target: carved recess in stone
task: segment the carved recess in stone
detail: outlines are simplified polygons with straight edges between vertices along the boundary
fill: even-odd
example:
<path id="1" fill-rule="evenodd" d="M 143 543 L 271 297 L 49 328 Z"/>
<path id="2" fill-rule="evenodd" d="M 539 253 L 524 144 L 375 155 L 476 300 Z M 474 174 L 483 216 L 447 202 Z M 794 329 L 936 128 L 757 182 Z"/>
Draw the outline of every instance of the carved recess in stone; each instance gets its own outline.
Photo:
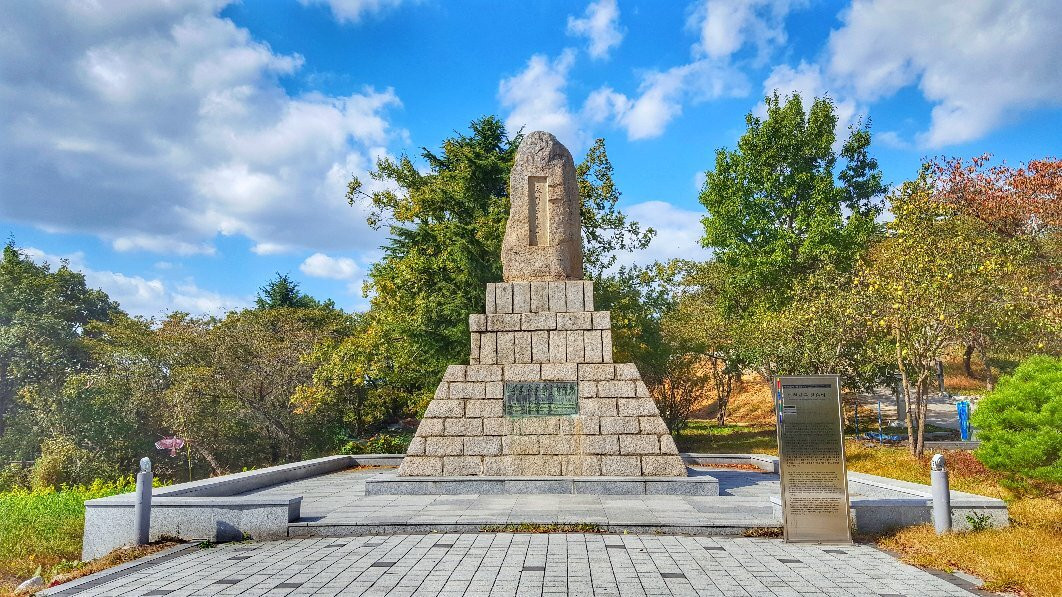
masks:
<path id="1" fill-rule="evenodd" d="M 511 208 L 502 246 L 503 277 L 505 281 L 541 281 L 580 280 L 583 276 L 583 257 L 581 235 L 581 207 L 574 163 L 570 152 L 551 134 L 541 131 L 536 131 L 526 135 L 519 147 L 511 174 L 510 187 Z"/>

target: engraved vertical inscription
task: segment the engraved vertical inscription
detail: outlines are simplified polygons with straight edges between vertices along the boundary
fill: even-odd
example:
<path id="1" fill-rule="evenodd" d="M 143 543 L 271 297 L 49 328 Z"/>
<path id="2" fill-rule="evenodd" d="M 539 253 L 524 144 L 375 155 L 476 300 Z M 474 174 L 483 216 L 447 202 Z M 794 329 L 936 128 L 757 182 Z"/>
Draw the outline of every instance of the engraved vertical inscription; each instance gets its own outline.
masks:
<path id="1" fill-rule="evenodd" d="M 529 176 L 527 186 L 529 195 L 528 200 L 529 246 L 549 245 L 548 235 L 548 194 L 545 176 Z"/>

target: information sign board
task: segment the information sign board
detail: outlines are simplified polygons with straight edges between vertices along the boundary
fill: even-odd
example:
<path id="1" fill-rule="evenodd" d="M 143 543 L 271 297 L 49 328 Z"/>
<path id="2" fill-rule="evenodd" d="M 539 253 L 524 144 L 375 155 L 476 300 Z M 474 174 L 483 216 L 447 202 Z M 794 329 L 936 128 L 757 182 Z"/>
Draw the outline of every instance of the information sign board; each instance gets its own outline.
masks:
<path id="1" fill-rule="evenodd" d="M 792 542 L 848 543 L 852 542 L 849 515 L 849 500 L 844 452 L 839 377 L 834 375 L 820 376 L 785 376 L 775 378 L 783 520 L 785 541 Z"/>
<path id="2" fill-rule="evenodd" d="M 549 382 L 506 382 L 504 386 L 503 403 L 504 415 L 512 417 L 578 415 L 578 382 Z"/>

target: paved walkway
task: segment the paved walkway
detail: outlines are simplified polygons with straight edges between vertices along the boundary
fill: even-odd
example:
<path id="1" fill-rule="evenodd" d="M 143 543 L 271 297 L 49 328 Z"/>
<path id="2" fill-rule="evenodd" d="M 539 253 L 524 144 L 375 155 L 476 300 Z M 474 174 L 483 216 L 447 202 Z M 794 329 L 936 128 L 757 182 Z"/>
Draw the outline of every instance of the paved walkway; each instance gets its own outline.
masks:
<path id="1" fill-rule="evenodd" d="M 786 544 L 777 539 L 579 534 L 479 534 L 399 535 L 342 539 L 324 538 L 223 545 L 208 549 L 198 549 L 76 593 L 83 596 L 300 595 L 468 595 L 472 596 L 553 595 L 616 595 L 766 596 L 770 595 L 949 596 L 972 595 L 954 584 L 899 561 L 885 553 L 865 545 L 821 546 Z"/>

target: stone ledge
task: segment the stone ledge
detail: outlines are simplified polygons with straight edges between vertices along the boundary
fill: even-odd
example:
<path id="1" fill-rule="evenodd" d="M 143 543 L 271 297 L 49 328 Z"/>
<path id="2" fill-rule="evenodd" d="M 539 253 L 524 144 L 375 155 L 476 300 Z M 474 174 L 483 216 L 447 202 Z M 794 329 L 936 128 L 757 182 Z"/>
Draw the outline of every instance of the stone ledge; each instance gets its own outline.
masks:
<path id="1" fill-rule="evenodd" d="M 379 477 L 366 480 L 365 495 L 461 495 L 484 494 L 496 495 L 553 494 L 608 495 L 676 495 L 719 496 L 719 481 L 712 476 L 703 474 L 692 477 L 658 477 L 654 478 L 638 477 L 487 477 L 483 476 L 399 477 Z"/>

